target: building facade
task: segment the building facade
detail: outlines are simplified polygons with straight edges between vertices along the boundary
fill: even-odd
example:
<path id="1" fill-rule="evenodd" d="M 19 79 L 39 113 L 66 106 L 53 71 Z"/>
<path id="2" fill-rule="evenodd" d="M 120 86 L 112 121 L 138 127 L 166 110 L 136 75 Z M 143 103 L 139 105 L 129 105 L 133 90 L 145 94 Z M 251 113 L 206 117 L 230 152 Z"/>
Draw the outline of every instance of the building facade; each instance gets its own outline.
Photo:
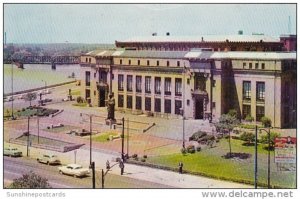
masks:
<path id="1" fill-rule="evenodd" d="M 296 127 L 296 53 L 288 52 L 214 52 L 197 49 L 189 51 L 176 51 L 132 50 L 119 49 L 115 50 L 97 50 L 81 56 L 82 96 L 93 106 L 104 107 L 109 93 L 113 93 L 116 101 L 116 109 L 136 114 L 148 114 L 160 117 L 179 117 L 183 113 L 186 119 L 206 119 L 215 120 L 231 109 L 237 110 L 240 118 L 244 119 L 248 115 L 253 117 L 255 121 L 260 121 L 261 117 L 265 116 L 271 119 L 273 127 Z"/>

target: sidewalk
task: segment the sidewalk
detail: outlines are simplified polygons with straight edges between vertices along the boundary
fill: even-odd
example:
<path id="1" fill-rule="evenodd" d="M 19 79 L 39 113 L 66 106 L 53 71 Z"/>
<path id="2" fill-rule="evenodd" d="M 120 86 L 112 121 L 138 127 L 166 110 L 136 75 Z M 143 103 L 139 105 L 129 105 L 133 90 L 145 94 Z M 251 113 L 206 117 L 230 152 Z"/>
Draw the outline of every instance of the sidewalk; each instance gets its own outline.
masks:
<path id="1" fill-rule="evenodd" d="M 124 176 L 129 177 L 135 179 L 143 180 L 155 183 L 158 183 L 178 188 L 252 188 L 253 186 L 218 180 L 213 179 L 199 176 L 195 176 L 187 174 L 181 174 L 170 171 L 168 171 L 152 168 L 129 164 L 125 164 L 125 171 Z M 111 166 L 116 165 L 111 169 L 110 173 L 120 175 L 120 169 L 118 165 L 114 160 L 121 155 L 117 153 L 105 153 L 102 151 L 94 150 L 92 156 L 92 161 L 94 161 L 97 170 L 105 169 L 106 165 L 106 161 L 109 160 Z M 53 152 L 48 152 L 58 155 L 61 160 L 63 164 L 75 163 L 75 158 L 77 163 L 82 165 L 85 167 L 89 167 L 89 150 L 85 149 L 78 149 L 78 150 L 65 153 Z M 47 153 L 47 151 L 42 149 L 30 148 L 30 157 L 35 160 L 39 154 Z M 11 144 L 13 146 L 17 146 L 23 152 L 23 156 L 26 156 L 26 146 L 15 145 Z M 9 145 L 5 142 L 5 146 Z"/>

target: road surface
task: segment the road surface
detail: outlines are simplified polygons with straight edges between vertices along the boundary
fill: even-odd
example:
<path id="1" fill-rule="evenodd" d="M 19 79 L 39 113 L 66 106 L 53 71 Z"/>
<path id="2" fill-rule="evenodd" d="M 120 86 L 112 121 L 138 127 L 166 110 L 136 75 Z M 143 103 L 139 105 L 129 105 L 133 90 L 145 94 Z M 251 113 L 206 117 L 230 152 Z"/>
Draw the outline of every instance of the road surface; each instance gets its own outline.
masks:
<path id="1" fill-rule="evenodd" d="M 48 179 L 49 184 L 54 188 L 61 188 L 65 189 L 72 188 L 92 188 L 92 180 L 91 176 L 80 178 L 75 178 L 71 176 L 62 175 L 58 173 L 57 166 L 51 166 L 43 164 L 37 162 L 32 159 L 20 158 L 4 157 L 4 181 L 8 184 L 13 181 L 13 179 L 21 177 L 24 174 L 30 171 L 34 171 L 35 173 Z M 169 186 L 135 179 L 118 175 L 108 174 L 105 179 L 105 188 L 172 188 Z M 100 171 L 96 171 L 96 188 L 101 188 L 101 176 Z"/>

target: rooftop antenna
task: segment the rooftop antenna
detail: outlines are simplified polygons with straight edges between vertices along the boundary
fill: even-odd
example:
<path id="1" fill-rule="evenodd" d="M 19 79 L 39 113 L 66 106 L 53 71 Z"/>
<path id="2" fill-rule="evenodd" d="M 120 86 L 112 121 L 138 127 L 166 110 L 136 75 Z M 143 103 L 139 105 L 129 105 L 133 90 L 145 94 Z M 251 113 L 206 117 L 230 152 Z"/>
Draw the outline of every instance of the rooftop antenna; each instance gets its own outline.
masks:
<path id="1" fill-rule="evenodd" d="M 291 34 L 291 17 L 289 15 L 288 26 L 288 33 Z"/>

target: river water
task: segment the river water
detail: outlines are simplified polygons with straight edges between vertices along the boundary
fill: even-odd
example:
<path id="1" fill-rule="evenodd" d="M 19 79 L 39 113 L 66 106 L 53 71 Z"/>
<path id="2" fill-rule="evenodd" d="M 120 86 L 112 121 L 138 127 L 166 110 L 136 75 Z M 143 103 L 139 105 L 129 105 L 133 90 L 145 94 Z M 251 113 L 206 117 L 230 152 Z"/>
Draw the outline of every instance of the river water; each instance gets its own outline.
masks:
<path id="1" fill-rule="evenodd" d="M 26 69 L 19 69 L 17 66 L 9 64 L 4 64 L 4 94 L 11 93 L 12 89 L 12 69 L 13 71 L 13 87 L 14 92 L 19 91 L 35 88 L 41 87 L 45 86 L 45 81 L 47 85 L 51 85 L 64 82 L 71 81 L 76 79 L 80 79 L 80 65 L 57 65 L 55 70 L 51 70 L 51 65 L 41 64 L 25 64 L 24 67 Z M 70 78 L 67 76 L 71 76 L 74 71 L 75 78 Z"/>

